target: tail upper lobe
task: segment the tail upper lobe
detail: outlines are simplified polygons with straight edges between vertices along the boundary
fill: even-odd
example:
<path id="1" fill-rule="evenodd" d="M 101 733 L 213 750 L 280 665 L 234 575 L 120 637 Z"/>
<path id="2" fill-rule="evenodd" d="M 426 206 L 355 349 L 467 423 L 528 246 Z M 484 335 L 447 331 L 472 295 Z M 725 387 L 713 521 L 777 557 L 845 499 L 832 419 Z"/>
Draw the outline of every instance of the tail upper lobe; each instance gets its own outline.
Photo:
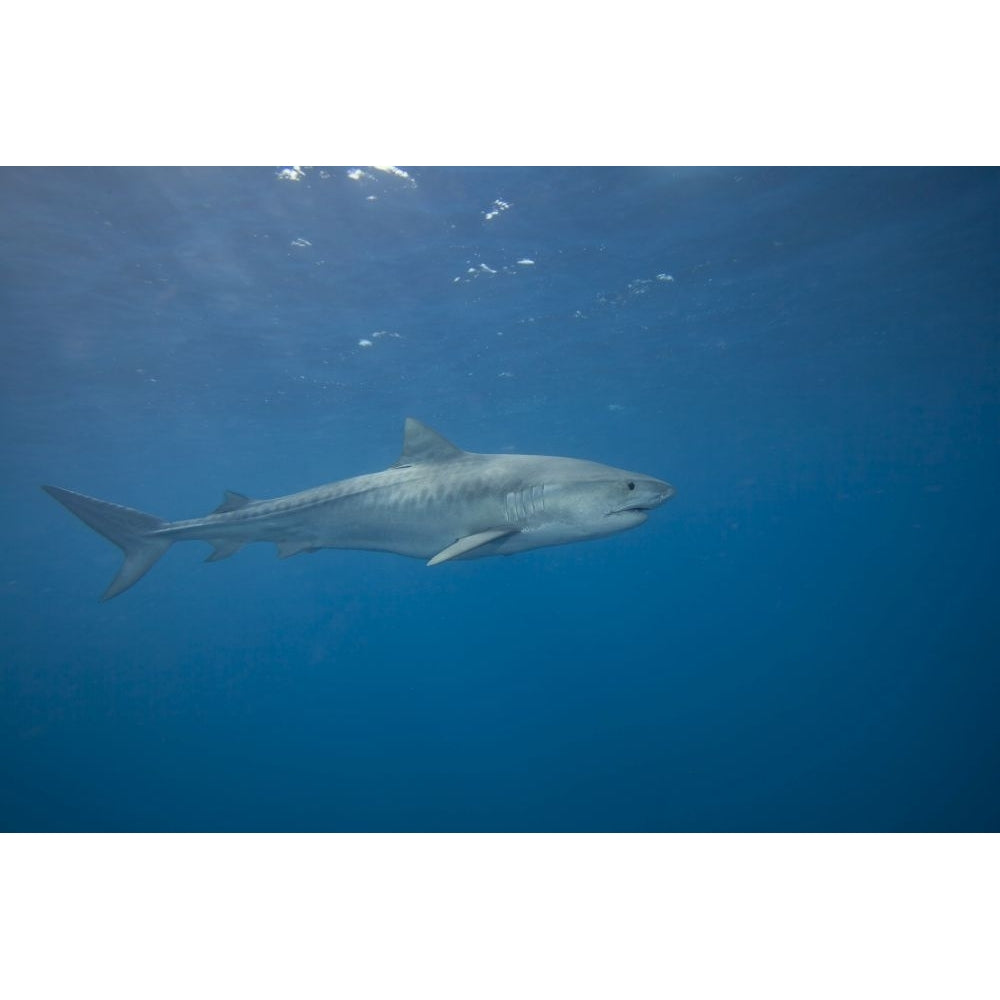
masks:
<path id="1" fill-rule="evenodd" d="M 118 573 L 102 596 L 103 601 L 111 599 L 130 587 L 144 575 L 172 544 L 171 539 L 153 534 L 169 523 L 149 514 L 57 487 L 45 485 L 43 489 L 91 527 L 122 549 L 125 557 Z"/>

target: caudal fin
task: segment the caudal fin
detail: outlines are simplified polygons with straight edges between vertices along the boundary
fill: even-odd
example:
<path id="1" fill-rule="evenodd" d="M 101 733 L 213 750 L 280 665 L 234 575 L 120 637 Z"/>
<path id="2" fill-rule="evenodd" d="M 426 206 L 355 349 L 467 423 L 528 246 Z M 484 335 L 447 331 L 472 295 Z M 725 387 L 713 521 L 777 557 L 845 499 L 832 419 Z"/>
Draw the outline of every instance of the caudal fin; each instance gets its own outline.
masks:
<path id="1" fill-rule="evenodd" d="M 44 490 L 91 527 L 123 550 L 124 560 L 118 573 L 102 596 L 101 601 L 109 600 L 135 584 L 165 552 L 172 543 L 172 539 L 152 534 L 168 524 L 164 520 L 134 509 L 103 501 L 78 493 L 57 487 L 45 485 Z"/>

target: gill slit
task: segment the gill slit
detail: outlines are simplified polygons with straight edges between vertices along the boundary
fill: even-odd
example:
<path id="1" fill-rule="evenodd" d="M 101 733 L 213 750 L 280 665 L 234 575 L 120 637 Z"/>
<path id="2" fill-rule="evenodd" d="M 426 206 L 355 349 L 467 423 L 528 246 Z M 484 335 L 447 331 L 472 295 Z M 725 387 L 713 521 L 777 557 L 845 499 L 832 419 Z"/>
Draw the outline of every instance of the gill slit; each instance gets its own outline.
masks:
<path id="1" fill-rule="evenodd" d="M 535 515 L 544 512 L 544 485 L 534 485 L 520 490 L 510 491 L 505 495 L 504 506 L 504 515 L 507 523 L 513 525 L 520 525 L 526 523 Z"/>

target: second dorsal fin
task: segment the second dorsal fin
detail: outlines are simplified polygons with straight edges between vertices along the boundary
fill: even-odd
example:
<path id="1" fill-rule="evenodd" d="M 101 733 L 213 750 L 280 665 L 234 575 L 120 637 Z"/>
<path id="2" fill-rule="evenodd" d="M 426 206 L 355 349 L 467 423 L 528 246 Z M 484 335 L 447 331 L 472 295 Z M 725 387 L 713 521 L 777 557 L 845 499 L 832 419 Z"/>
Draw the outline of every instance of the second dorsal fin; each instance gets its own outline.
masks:
<path id="1" fill-rule="evenodd" d="M 250 498 L 242 494 L 233 491 L 225 490 L 224 495 L 223 502 L 210 513 L 215 514 L 226 513 L 240 509 L 248 505 L 253 502 Z"/>

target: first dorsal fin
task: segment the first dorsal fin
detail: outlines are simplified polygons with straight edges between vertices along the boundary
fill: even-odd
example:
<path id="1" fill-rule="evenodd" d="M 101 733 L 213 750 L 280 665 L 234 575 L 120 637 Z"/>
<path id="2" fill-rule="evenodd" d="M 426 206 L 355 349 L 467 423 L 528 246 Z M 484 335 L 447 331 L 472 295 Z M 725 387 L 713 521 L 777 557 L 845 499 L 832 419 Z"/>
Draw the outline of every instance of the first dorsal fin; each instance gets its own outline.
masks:
<path id="1" fill-rule="evenodd" d="M 403 451 L 399 459 L 391 468 L 401 468 L 418 464 L 442 462 L 452 460 L 466 454 L 438 433 L 412 417 L 408 417 L 405 422 Z"/>
<path id="2" fill-rule="evenodd" d="M 234 511 L 242 508 L 253 502 L 250 498 L 242 494 L 233 491 L 225 490 L 223 502 L 210 513 L 215 514 L 219 514 Z"/>

